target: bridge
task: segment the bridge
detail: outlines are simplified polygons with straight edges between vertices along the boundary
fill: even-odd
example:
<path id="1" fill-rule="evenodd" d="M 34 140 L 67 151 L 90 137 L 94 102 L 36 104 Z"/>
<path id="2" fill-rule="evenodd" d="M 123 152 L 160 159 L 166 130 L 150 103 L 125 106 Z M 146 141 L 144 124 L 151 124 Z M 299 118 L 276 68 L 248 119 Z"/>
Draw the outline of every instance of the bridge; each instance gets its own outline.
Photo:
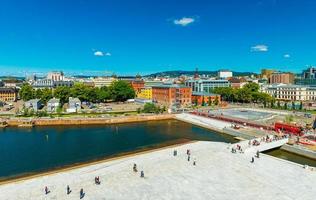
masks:
<path id="1" fill-rule="evenodd" d="M 244 153 L 247 154 L 252 153 L 256 153 L 257 151 L 261 152 L 269 150 L 280 147 L 288 142 L 288 138 L 287 137 L 281 138 L 276 138 L 276 140 L 273 135 L 268 136 L 275 139 L 273 139 L 267 141 L 263 141 L 262 138 L 257 138 L 250 140 L 245 140 L 235 144 L 231 145 L 231 148 L 236 148 L 238 144 L 239 145 Z M 258 142 L 257 143 L 257 145 L 253 145 L 254 141 Z"/>

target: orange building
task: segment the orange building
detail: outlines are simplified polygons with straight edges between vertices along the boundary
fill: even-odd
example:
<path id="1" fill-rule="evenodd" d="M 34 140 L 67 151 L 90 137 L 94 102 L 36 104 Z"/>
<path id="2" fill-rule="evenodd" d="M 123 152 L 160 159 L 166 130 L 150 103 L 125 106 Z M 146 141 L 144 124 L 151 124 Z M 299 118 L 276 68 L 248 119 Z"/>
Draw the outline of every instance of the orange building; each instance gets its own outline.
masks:
<path id="1" fill-rule="evenodd" d="M 140 92 L 143 87 L 144 89 L 145 83 L 142 79 L 134 79 L 136 80 L 132 80 L 130 83 L 134 90 L 136 94 Z"/>
<path id="2" fill-rule="evenodd" d="M 162 84 L 164 85 L 153 86 L 152 89 L 152 98 L 153 102 L 163 105 L 168 106 L 176 106 L 178 107 L 191 105 L 191 101 L 192 89 L 189 87 L 183 85 L 173 84 Z"/>
<path id="3" fill-rule="evenodd" d="M 17 95 L 18 93 L 16 89 L 14 88 L 0 88 L 0 101 L 8 102 L 12 102 L 17 100 Z"/>
<path id="4" fill-rule="evenodd" d="M 192 100 L 191 100 L 193 104 L 202 105 L 209 105 L 211 103 L 212 105 L 217 104 L 219 105 L 221 102 L 221 96 L 216 94 L 205 92 L 193 92 L 192 95 Z"/>

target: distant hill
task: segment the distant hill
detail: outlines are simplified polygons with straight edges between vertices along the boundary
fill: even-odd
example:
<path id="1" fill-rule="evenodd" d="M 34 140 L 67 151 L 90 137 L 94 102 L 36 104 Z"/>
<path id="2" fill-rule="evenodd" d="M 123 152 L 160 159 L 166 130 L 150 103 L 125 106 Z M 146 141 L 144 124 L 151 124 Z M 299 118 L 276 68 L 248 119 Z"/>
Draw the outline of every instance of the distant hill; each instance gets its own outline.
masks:
<path id="1" fill-rule="evenodd" d="M 178 77 L 182 75 L 192 76 L 197 72 L 193 71 L 189 71 L 178 70 L 174 71 L 169 71 L 159 72 L 143 76 L 146 77 L 158 77 L 165 76 L 174 77 Z M 213 77 L 217 76 L 218 71 L 198 71 L 198 74 L 201 75 L 207 75 L 211 77 Z M 236 76 L 246 76 L 257 75 L 256 73 L 252 72 L 234 72 L 233 70 L 233 75 Z"/>
<path id="2" fill-rule="evenodd" d="M 22 81 L 26 79 L 24 77 L 10 76 L 0 76 L 0 80 L 15 80 Z"/>

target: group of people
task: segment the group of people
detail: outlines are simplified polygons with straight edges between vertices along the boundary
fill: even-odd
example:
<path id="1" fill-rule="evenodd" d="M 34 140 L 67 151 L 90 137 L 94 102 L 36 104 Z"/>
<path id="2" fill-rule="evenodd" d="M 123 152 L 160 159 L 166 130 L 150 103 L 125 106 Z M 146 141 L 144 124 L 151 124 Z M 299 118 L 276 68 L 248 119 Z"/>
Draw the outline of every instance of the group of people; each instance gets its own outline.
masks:
<path id="1" fill-rule="evenodd" d="M 242 149 L 241 145 L 237 144 L 236 147 L 237 148 L 232 147 L 231 152 L 233 153 L 237 153 L 237 151 L 240 151 L 238 152 L 243 153 L 243 149 Z"/>
<path id="2" fill-rule="evenodd" d="M 100 185 L 101 184 L 100 177 L 98 176 L 96 177 L 95 178 L 95 183 L 96 185 Z M 83 188 L 81 188 L 80 191 L 80 199 L 82 199 L 85 195 L 84 190 L 83 192 Z M 67 185 L 66 190 L 67 195 L 68 195 L 73 191 L 71 190 L 69 185 Z M 50 193 L 50 191 L 46 185 L 45 187 L 45 193 L 46 195 Z"/>
<path id="3" fill-rule="evenodd" d="M 138 171 L 136 163 L 134 163 L 133 168 L 133 172 L 137 173 Z M 142 178 L 146 177 L 144 176 L 144 172 L 143 169 L 140 173 L 140 177 Z"/>

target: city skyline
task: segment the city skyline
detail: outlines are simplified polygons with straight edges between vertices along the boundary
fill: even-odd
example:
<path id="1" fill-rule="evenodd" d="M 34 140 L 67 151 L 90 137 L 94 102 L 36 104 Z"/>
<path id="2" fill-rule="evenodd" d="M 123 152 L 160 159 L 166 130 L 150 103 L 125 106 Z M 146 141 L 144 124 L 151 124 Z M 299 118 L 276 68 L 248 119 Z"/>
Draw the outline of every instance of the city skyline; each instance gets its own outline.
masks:
<path id="1" fill-rule="evenodd" d="M 229 69 L 233 71 L 250 72 L 259 72 L 263 68 L 269 68 L 298 73 L 309 65 L 315 65 L 316 50 L 314 48 L 316 28 L 315 23 L 316 15 L 313 11 L 316 7 L 316 2 L 307 0 L 303 2 L 279 0 L 251 1 L 247 0 L 240 2 L 229 0 L 221 1 L 217 0 L 207 1 L 202 0 L 191 2 L 149 1 L 138 0 L 133 2 L 117 1 L 55 1 L 43 2 L 36 0 L 25 2 L 15 0 L 1 2 L 0 11 L 0 17 L 5 20 L 0 21 L 0 66 L 1 70 L 0 75 L 16 75 L 21 76 L 34 73 L 46 73 L 53 70 L 61 70 L 68 74 L 87 75 L 109 75 L 113 73 L 121 75 L 135 74 L 139 73 L 143 75 L 161 71 L 182 70 L 192 71 L 197 67 L 201 70 L 214 71 L 221 69 Z"/>

